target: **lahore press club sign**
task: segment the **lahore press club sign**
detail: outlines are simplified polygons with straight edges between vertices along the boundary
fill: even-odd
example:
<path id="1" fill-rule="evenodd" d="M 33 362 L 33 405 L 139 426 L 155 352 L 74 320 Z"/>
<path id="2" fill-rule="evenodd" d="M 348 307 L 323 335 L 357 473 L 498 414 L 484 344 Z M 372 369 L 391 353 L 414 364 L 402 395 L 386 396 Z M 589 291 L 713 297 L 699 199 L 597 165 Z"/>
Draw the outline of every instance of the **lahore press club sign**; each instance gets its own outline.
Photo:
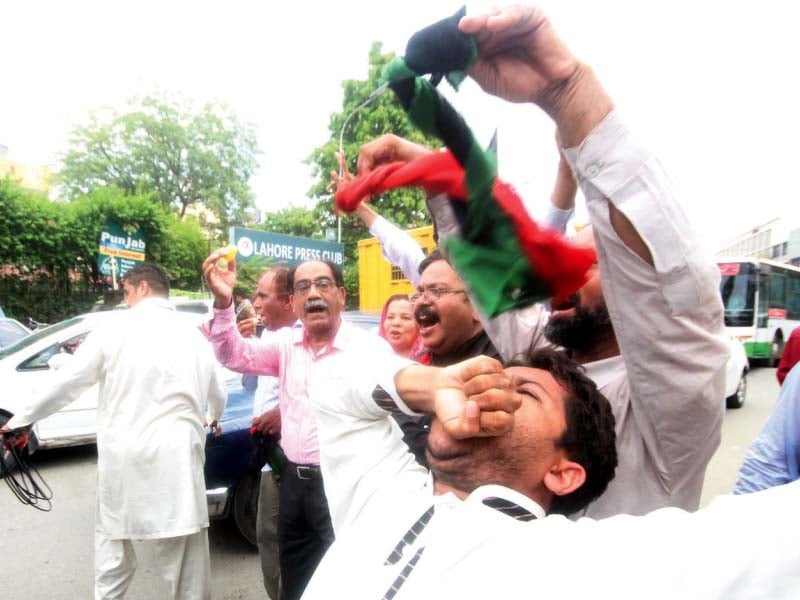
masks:
<path id="1" fill-rule="evenodd" d="M 146 240 L 144 234 L 137 229 L 129 227 L 124 229 L 117 223 L 113 221 L 108 221 L 103 225 L 100 235 L 98 253 L 98 269 L 101 275 L 111 276 L 113 268 L 115 278 L 124 277 L 127 272 L 138 264 L 145 261 Z"/>

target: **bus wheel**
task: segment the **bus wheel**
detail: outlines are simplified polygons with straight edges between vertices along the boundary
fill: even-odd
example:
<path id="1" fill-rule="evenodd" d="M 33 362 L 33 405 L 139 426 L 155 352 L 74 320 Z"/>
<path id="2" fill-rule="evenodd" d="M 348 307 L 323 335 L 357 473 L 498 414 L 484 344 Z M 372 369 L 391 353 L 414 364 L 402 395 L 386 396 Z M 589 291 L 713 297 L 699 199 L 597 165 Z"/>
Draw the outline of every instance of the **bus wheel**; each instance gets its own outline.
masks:
<path id="1" fill-rule="evenodd" d="M 773 340 L 770 351 L 770 355 L 767 361 L 768 367 L 777 367 L 781 357 L 783 350 L 783 340 L 782 336 L 779 332 Z"/>

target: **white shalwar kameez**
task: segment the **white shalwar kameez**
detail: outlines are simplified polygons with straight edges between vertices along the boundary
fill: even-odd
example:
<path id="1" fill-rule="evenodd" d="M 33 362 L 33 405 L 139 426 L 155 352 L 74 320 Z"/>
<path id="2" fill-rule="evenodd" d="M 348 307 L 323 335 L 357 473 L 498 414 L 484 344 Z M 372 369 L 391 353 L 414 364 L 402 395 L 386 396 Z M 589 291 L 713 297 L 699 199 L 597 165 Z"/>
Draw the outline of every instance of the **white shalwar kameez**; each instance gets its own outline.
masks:
<path id="1" fill-rule="evenodd" d="M 66 406 L 94 384 L 99 383 L 97 414 L 98 461 L 95 546 L 95 598 L 122 598 L 134 573 L 136 561 L 130 540 L 147 540 L 156 545 L 161 570 L 172 585 L 172 595 L 177 598 L 208 598 L 210 594 L 210 569 L 207 538 L 208 516 L 203 469 L 205 437 L 204 423 L 219 419 L 225 409 L 226 389 L 210 347 L 195 326 L 173 310 L 164 299 L 147 297 L 128 311 L 121 312 L 93 329 L 69 363 L 56 373 L 54 384 L 44 395 L 16 414 L 9 425 L 13 427 L 30 424 Z"/>

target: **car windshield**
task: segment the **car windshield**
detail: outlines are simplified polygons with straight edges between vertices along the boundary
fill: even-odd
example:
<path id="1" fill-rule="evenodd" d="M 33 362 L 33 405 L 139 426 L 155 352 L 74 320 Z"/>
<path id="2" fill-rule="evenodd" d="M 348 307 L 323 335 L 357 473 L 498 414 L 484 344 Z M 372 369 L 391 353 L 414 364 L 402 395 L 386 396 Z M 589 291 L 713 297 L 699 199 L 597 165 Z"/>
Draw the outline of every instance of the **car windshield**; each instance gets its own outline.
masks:
<path id="1" fill-rule="evenodd" d="M 84 320 L 84 316 L 72 318 L 50 326 L 44 329 L 36 331 L 30 335 L 19 340 L 15 343 L 1 350 L 0 351 L 0 359 L 5 358 L 30 346 L 40 340 L 80 322 Z"/>

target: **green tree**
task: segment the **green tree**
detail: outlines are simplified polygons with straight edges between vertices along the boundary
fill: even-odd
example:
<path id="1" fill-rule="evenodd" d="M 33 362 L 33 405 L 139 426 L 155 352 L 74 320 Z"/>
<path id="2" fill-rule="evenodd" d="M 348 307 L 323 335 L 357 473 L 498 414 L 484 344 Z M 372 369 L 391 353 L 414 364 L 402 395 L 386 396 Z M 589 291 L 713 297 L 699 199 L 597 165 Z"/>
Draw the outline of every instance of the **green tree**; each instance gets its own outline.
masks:
<path id="1" fill-rule="evenodd" d="M 189 217 L 182 220 L 173 214 L 169 214 L 166 219 L 166 230 L 154 246 L 155 250 L 151 259 L 163 267 L 175 288 L 183 290 L 195 290 L 201 288 L 202 264 L 209 252 L 209 246 L 202 227 L 196 218 Z"/>
<path id="2" fill-rule="evenodd" d="M 335 154 L 339 149 L 339 140 L 342 135 L 342 145 L 352 171 L 355 171 L 355 163 L 360 146 L 386 133 L 392 133 L 419 143 L 435 147 L 441 143 L 434 138 L 426 136 L 412 125 L 391 92 L 387 92 L 354 114 L 353 113 L 381 83 L 380 76 L 383 69 L 394 57 L 393 53 L 383 54 L 381 42 L 374 42 L 370 50 L 368 77 L 365 81 L 347 80 L 342 83 L 344 93 L 342 111 L 332 114 L 329 121 L 330 139 L 323 145 L 315 149 L 307 160 L 317 181 L 309 191 L 309 197 L 317 201 L 314 212 L 320 231 L 336 226 L 332 194 L 327 188 L 330 181 L 330 172 L 338 169 Z M 424 194 L 419 190 L 399 189 L 373 199 L 374 208 L 383 216 L 404 229 L 431 224 L 424 202 Z M 369 237 L 369 231 L 356 216 L 344 216 L 342 223 L 342 241 L 345 246 L 345 282 L 347 289 L 349 307 L 356 308 L 358 303 L 357 241 Z M 342 134 L 342 128 L 349 116 L 349 121 Z"/>
<path id="3" fill-rule="evenodd" d="M 269 232 L 319 239 L 324 239 L 324 232 L 313 210 L 302 207 L 289 207 L 273 213 L 264 213 L 262 223 L 258 225 L 259 229 Z"/>
<path id="4" fill-rule="evenodd" d="M 92 111 L 88 124 L 75 127 L 71 136 L 69 149 L 63 159 L 63 167 L 56 179 L 69 199 L 73 199 L 101 187 L 114 186 L 129 194 L 153 192 L 164 207 L 177 209 L 182 218 L 189 207 L 203 207 L 209 210 L 225 225 L 245 218 L 247 210 L 253 206 L 253 194 L 248 183 L 257 166 L 256 157 L 258 150 L 253 126 L 241 122 L 224 105 L 208 104 L 195 112 L 190 102 L 182 102 L 160 95 L 131 100 L 127 112 L 121 113 L 109 108 Z"/>
<path id="5" fill-rule="evenodd" d="M 113 187 L 100 188 L 69 203 L 51 201 L 42 194 L 23 189 L 8 179 L 0 179 L 0 266 L 0 304 L 8 314 L 24 319 L 30 316 L 39 321 L 52 322 L 86 311 L 108 288 L 107 280 L 98 273 L 97 259 L 100 231 L 105 221 L 114 220 L 125 229 L 137 229 L 145 234 L 147 242 L 147 259 L 162 264 L 175 288 L 198 289 L 200 285 L 200 268 L 208 249 L 201 225 L 192 217 L 181 220 L 176 214 L 167 211 L 153 198 L 153 194 L 129 195 Z"/>

